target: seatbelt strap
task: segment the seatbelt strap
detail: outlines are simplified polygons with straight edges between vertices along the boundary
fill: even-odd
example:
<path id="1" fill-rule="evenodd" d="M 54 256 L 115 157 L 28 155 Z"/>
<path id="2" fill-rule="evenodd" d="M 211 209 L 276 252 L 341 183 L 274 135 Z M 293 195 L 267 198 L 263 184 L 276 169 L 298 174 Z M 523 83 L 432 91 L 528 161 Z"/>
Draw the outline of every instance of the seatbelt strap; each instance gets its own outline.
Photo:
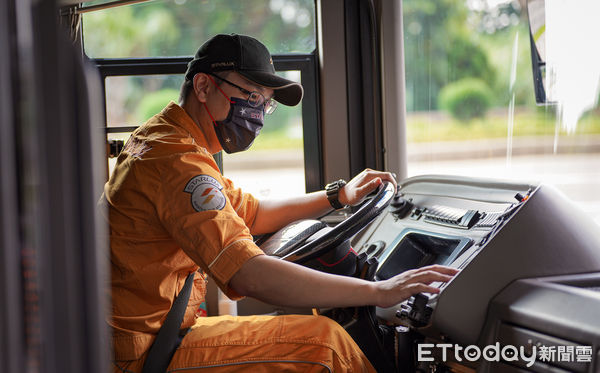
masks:
<path id="1" fill-rule="evenodd" d="M 191 292 L 195 272 L 191 272 L 188 276 L 182 289 L 176 298 L 166 317 L 165 321 L 161 327 L 154 342 L 150 348 L 141 373 L 162 373 L 166 372 L 168 366 L 180 342 L 180 330 Z"/>

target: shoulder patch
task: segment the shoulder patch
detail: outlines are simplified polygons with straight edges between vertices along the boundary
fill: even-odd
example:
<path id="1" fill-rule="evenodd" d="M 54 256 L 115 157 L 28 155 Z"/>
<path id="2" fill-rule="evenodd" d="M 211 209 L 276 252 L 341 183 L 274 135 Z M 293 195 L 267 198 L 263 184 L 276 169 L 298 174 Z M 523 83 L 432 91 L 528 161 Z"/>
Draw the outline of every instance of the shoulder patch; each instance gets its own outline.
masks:
<path id="1" fill-rule="evenodd" d="M 223 209 L 226 203 L 226 198 L 222 191 L 223 187 L 214 177 L 207 175 L 198 175 L 189 180 L 184 189 L 184 192 L 191 194 L 191 204 L 195 211 L 201 212 L 211 210 L 219 210 Z"/>

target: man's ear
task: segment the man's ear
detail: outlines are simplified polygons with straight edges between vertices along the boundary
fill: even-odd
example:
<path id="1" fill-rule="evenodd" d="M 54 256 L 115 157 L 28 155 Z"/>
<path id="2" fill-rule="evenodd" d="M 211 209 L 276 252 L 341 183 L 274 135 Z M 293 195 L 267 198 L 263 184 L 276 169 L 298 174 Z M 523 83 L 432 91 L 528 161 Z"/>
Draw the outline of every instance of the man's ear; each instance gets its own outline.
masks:
<path id="1" fill-rule="evenodd" d="M 193 84 L 194 94 L 200 102 L 206 102 L 211 82 L 207 74 L 203 73 L 196 73 L 193 79 Z"/>

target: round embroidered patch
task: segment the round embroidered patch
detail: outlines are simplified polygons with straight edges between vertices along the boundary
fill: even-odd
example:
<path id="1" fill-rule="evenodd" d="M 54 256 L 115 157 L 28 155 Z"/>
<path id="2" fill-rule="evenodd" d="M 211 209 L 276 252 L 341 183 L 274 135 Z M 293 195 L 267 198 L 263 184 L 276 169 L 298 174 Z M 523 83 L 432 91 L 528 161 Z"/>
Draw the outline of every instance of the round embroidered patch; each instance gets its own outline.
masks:
<path id="1" fill-rule="evenodd" d="M 198 212 L 212 210 L 219 210 L 223 209 L 226 203 L 226 199 L 222 191 L 223 187 L 221 185 L 216 179 L 208 175 L 199 175 L 192 178 L 186 185 L 184 192 L 191 194 L 191 203 L 193 208 Z"/>

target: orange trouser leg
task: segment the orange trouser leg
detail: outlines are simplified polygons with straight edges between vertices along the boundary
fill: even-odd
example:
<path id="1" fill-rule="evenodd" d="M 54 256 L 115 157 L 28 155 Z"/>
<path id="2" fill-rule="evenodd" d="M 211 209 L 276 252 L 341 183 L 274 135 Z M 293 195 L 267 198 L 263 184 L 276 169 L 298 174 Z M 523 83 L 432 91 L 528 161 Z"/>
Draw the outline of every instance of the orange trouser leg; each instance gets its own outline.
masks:
<path id="1" fill-rule="evenodd" d="M 319 316 L 289 315 L 287 316 L 257 316 L 235 317 L 227 316 L 200 318 L 184 339 L 174 355 L 168 370 L 170 372 L 254 372 L 374 372 L 373 368 L 359 348 L 348 334 L 335 322 L 325 317 Z"/>

